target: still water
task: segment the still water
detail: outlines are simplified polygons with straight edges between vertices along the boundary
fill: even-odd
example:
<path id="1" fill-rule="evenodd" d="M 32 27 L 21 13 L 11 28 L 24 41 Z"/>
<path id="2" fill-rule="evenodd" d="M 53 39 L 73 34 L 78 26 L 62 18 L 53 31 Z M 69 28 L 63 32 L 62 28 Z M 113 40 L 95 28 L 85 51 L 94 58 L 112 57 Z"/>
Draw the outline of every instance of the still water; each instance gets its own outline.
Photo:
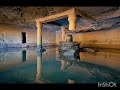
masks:
<path id="1" fill-rule="evenodd" d="M 37 53 L 35 52 L 35 48 L 31 48 L 27 49 L 26 48 L 22 49 L 12 49 L 0 50 L 0 83 L 89 83 L 108 82 L 115 82 L 119 84 L 120 82 L 120 51 L 118 50 L 112 50 L 114 51 L 106 50 L 98 50 L 100 51 L 94 53 L 86 52 L 80 52 L 77 56 L 70 54 L 71 55 L 67 54 L 69 56 L 65 56 L 61 54 L 60 54 L 57 47 L 45 47 L 46 51 L 42 53 Z"/>

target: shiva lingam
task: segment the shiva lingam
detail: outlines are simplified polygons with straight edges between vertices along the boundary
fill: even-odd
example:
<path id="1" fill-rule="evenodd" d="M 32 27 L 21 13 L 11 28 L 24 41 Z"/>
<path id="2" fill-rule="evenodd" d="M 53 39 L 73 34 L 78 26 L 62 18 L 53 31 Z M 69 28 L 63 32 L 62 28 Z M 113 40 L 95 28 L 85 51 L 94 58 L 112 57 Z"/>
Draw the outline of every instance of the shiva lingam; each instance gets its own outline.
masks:
<path id="1" fill-rule="evenodd" d="M 61 40 L 59 49 L 60 57 L 63 58 L 64 56 L 64 60 L 66 57 L 66 59 L 71 60 L 80 60 L 80 58 L 79 53 L 82 52 L 94 52 L 96 51 L 89 48 L 80 48 L 80 42 L 73 41 L 73 38 L 71 34 L 68 34 L 66 38 L 66 41 L 62 41 Z"/>
<path id="2" fill-rule="evenodd" d="M 80 43 L 79 42 L 73 41 L 73 38 L 71 34 L 68 34 L 66 37 L 66 41 L 61 41 L 60 44 L 59 50 L 64 52 L 70 50 L 70 49 L 75 50 L 73 51 L 79 50 L 80 45 L 79 47 Z"/>
<path id="3" fill-rule="evenodd" d="M 64 56 L 70 60 L 75 60 L 77 55 L 78 56 L 79 56 L 80 43 L 75 41 L 73 41 L 73 38 L 71 34 L 68 34 L 66 37 L 66 41 L 61 41 L 60 43 L 59 52 L 61 56 Z M 78 59 L 79 59 L 80 58 L 78 58 Z"/>

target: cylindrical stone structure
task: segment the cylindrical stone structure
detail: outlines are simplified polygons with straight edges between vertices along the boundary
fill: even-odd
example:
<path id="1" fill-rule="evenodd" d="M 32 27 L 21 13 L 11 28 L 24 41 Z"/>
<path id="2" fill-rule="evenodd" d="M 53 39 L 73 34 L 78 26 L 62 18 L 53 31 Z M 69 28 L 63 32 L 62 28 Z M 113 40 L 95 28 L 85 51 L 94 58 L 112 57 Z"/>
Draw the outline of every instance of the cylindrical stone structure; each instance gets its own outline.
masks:
<path id="1" fill-rule="evenodd" d="M 42 23 L 40 22 L 36 22 L 37 26 L 36 24 L 37 28 L 37 49 L 42 49 Z"/>
<path id="2" fill-rule="evenodd" d="M 76 22 L 77 18 L 75 13 L 71 14 L 68 15 L 69 26 L 69 30 L 75 30 L 76 28 Z"/>
<path id="3" fill-rule="evenodd" d="M 65 41 L 66 29 L 63 25 L 61 28 L 61 33 L 62 41 Z"/>

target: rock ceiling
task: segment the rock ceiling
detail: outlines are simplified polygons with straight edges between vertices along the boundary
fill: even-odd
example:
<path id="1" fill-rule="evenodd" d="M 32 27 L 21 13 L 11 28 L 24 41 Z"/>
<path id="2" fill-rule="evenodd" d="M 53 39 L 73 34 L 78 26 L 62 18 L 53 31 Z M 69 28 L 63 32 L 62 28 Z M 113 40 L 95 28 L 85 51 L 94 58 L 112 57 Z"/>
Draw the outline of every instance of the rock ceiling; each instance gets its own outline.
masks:
<path id="1" fill-rule="evenodd" d="M 36 28 L 35 23 L 35 18 L 48 16 L 49 15 L 55 14 L 61 12 L 62 12 L 71 8 L 73 7 L 49 7 L 51 6 L 47 7 L 29 7 L 31 6 L 27 7 L 19 6 L 20 7 L 16 6 L 0 6 L 0 23 L 3 24 L 12 24 L 24 27 Z M 102 28 L 100 27 L 104 28 L 114 26 L 120 25 L 120 17 L 119 19 L 120 13 L 120 8 L 118 7 L 75 7 L 86 13 L 90 15 L 95 18 L 96 18 L 96 22 L 93 22 L 82 19 L 82 18 L 78 20 L 77 27 L 78 31 L 80 28 L 80 30 L 91 29 L 91 28 L 95 30 L 98 30 Z"/>

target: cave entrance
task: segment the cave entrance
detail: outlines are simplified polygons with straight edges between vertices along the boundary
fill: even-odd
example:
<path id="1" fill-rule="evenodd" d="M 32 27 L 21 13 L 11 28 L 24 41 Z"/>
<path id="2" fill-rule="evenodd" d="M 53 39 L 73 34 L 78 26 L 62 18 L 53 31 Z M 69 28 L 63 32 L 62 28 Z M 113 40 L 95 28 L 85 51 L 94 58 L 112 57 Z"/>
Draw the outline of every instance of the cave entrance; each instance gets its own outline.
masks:
<path id="1" fill-rule="evenodd" d="M 26 43 L 26 32 L 22 32 L 22 43 Z"/>

